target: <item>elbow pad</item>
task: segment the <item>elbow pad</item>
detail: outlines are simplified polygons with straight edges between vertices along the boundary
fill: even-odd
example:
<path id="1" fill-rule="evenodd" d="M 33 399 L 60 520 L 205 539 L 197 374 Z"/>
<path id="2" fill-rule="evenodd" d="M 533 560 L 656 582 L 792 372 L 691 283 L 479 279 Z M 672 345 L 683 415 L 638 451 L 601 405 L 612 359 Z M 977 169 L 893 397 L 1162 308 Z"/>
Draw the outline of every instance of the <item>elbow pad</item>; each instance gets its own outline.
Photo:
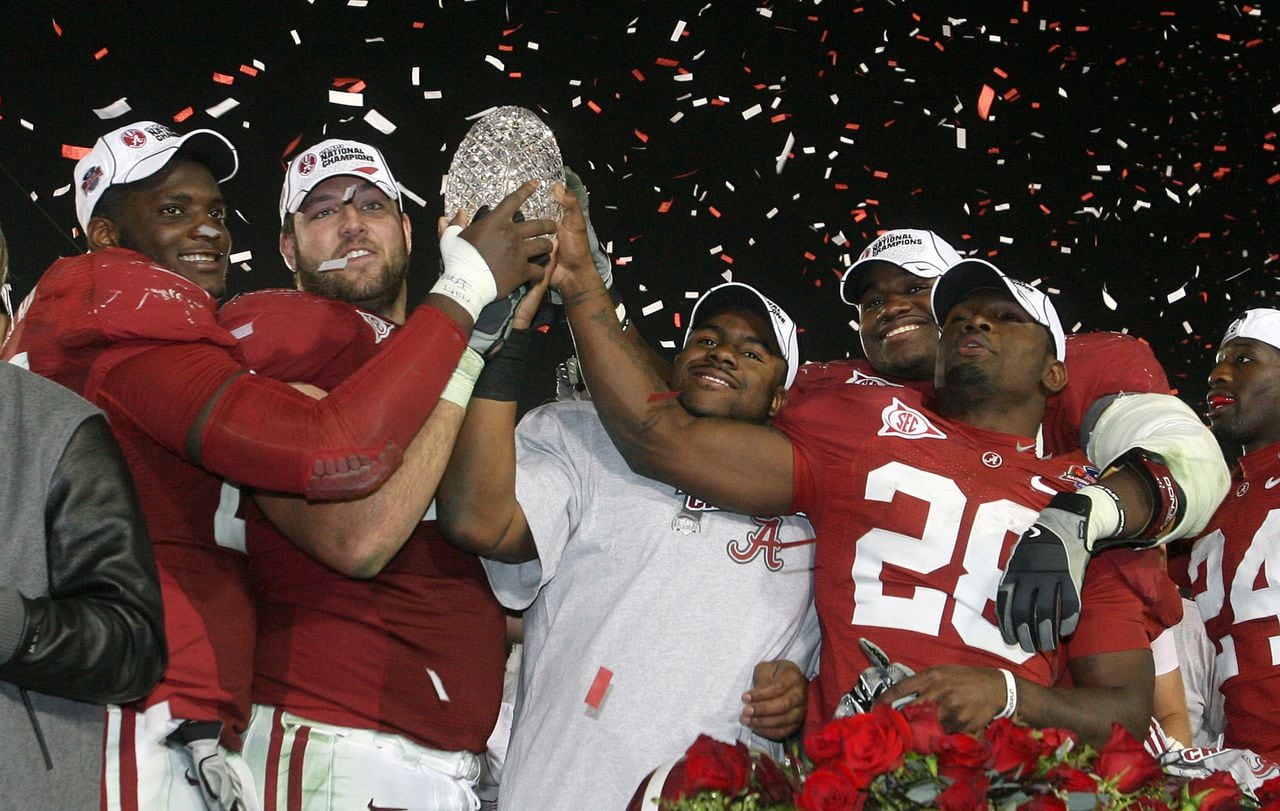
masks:
<path id="1" fill-rule="evenodd" d="M 218 398 L 200 432 L 200 462 L 205 468 L 241 484 L 280 492 L 301 494 L 314 501 L 359 498 L 375 490 L 400 466 L 404 450 L 434 409 L 466 346 L 466 334 L 436 307 L 420 307 L 376 355 L 321 400 L 314 400 L 281 383 L 252 375 L 239 375 Z"/>
<path id="2" fill-rule="evenodd" d="M 1187 405 L 1172 395 L 1144 393 L 1113 395 L 1099 399 L 1091 408 L 1082 426 L 1081 444 L 1090 460 L 1106 469 L 1123 467 L 1136 471 L 1150 488 L 1155 508 L 1152 520 L 1138 537 L 1157 545 L 1179 538 L 1193 537 L 1203 530 L 1228 490 L 1230 475 L 1220 449 L 1212 434 Z"/>

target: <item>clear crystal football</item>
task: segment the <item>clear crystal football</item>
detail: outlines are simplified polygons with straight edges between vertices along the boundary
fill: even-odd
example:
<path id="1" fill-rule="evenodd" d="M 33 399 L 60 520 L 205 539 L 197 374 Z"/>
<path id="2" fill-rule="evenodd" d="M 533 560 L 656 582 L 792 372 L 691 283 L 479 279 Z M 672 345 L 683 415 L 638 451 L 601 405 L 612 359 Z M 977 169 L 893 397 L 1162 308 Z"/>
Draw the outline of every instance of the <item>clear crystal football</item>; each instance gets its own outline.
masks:
<path id="1" fill-rule="evenodd" d="M 541 186 L 520 208 L 525 217 L 561 220 L 562 210 L 551 194 L 552 183 L 565 181 L 563 160 L 554 135 L 548 126 L 530 110 L 515 106 L 498 107 L 474 123 L 454 154 L 444 188 L 445 212 L 450 215 L 461 209 L 471 215 L 482 206 L 493 207 L 527 179 L 541 179 Z"/>

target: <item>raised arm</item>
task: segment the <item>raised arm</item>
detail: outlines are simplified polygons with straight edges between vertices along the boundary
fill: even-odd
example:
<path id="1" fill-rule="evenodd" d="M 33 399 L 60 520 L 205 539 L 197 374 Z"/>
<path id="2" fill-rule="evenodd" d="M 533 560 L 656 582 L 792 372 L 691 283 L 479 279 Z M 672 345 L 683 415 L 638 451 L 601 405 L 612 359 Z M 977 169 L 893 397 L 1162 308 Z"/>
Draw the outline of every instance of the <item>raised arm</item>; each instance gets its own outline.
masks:
<path id="1" fill-rule="evenodd" d="M 793 462 L 791 444 L 785 435 L 769 426 L 722 418 L 693 415 L 681 405 L 667 380 L 660 379 L 647 355 L 625 335 L 615 313 L 613 303 L 592 262 L 584 222 L 575 196 L 557 187 L 554 194 L 566 211 L 558 232 L 558 247 L 550 282 L 562 295 L 584 374 L 603 423 L 631 469 L 641 475 L 676 486 L 722 508 L 747 514 L 770 515 L 791 513 Z"/>
<path id="2" fill-rule="evenodd" d="M 516 469 L 515 428 L 519 388 L 532 335 L 529 326 L 546 289 L 546 279 L 527 294 L 515 311 L 511 333 L 480 375 L 450 462 L 440 485 L 437 506 L 439 523 L 446 538 L 463 550 L 485 557 L 515 563 L 536 559 L 537 550 L 523 510 L 517 500 L 515 487 Z"/>

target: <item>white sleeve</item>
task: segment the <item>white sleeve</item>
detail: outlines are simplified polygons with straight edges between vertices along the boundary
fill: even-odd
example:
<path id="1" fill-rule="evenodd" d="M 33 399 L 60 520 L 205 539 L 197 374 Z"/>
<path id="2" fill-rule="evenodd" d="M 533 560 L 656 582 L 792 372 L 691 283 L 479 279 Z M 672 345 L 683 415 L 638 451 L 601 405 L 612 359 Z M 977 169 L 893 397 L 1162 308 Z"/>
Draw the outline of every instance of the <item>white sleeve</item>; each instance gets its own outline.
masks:
<path id="1" fill-rule="evenodd" d="M 1186 404 L 1172 395 L 1143 393 L 1112 396 L 1100 400 L 1090 412 L 1082 429 L 1082 444 L 1090 460 L 1103 468 L 1127 451 L 1138 448 L 1161 455 L 1185 497 L 1186 505 L 1182 519 L 1159 542 L 1195 536 L 1201 532 L 1226 494 L 1229 486 L 1229 471 L 1214 436 Z"/>
<path id="2" fill-rule="evenodd" d="M 1150 644 L 1154 661 L 1155 675 L 1160 676 L 1179 668 L 1179 662 L 1173 628 L 1167 628 Z"/>

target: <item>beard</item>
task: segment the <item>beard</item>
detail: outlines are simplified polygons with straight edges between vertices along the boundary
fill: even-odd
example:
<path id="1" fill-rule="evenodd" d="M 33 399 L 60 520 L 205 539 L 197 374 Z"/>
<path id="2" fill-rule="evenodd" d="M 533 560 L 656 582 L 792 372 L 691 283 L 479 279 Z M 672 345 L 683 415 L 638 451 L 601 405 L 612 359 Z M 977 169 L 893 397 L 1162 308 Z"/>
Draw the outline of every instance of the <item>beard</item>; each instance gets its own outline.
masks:
<path id="1" fill-rule="evenodd" d="M 408 256 L 403 246 L 397 246 L 380 266 L 372 272 L 365 272 L 354 278 L 345 276 L 341 270 L 320 272 L 318 268 L 322 262 L 298 256 L 297 278 L 299 287 L 306 292 L 351 304 L 378 315 L 386 317 L 404 289 L 408 265 Z"/>

